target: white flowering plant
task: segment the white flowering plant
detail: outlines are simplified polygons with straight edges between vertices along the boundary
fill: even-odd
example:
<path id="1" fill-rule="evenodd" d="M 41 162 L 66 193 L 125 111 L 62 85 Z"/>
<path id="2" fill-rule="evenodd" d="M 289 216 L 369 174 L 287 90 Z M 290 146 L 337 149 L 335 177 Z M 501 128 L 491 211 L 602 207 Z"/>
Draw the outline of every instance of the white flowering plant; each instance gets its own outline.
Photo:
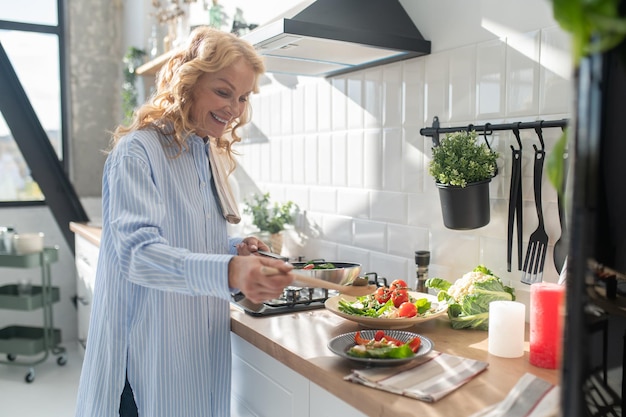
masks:
<path id="1" fill-rule="evenodd" d="M 488 330 L 489 302 L 500 300 L 515 301 L 514 289 L 507 286 L 487 268 L 483 265 L 479 265 L 472 271 L 467 273 L 453 283 L 440 278 L 430 278 L 424 283 L 427 287 L 439 290 L 438 300 L 448 302 L 448 315 L 452 328 L 457 329 L 469 328 L 483 330 Z"/>

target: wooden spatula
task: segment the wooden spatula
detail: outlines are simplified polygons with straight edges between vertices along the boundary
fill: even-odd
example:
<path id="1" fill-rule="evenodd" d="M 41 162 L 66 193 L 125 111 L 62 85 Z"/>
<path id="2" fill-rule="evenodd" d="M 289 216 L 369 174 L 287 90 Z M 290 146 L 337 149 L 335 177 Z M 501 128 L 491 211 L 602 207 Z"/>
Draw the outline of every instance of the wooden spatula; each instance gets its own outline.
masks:
<path id="1" fill-rule="evenodd" d="M 376 286 L 374 285 L 357 286 L 353 285 L 342 285 L 327 281 L 312 277 L 297 273 L 297 270 L 291 272 L 297 282 L 313 288 L 324 288 L 338 291 L 343 294 L 354 296 L 361 296 L 370 294 L 376 291 Z M 263 266 L 260 271 L 266 275 L 273 275 L 281 273 L 276 268 Z"/>

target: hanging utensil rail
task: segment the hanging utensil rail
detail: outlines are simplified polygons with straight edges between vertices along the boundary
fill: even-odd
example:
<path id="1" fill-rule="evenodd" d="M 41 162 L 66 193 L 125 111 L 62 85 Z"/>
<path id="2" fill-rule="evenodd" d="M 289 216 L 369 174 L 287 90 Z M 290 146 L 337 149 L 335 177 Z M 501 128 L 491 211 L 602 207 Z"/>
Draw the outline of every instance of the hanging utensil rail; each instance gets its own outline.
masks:
<path id="1" fill-rule="evenodd" d="M 464 126 L 448 127 L 440 127 L 439 119 L 436 115 L 433 119 L 432 127 L 429 127 L 420 129 L 420 135 L 425 136 L 432 137 L 434 147 L 439 145 L 439 135 L 442 134 L 467 130 L 469 131 L 474 130 L 477 132 L 483 132 L 487 135 L 494 131 L 503 131 L 517 129 L 556 128 L 565 128 L 568 123 L 568 119 L 552 120 L 550 121 L 542 120 L 527 122 L 520 122 L 497 124 L 486 123 L 482 125 L 477 125 L 469 124 Z"/>

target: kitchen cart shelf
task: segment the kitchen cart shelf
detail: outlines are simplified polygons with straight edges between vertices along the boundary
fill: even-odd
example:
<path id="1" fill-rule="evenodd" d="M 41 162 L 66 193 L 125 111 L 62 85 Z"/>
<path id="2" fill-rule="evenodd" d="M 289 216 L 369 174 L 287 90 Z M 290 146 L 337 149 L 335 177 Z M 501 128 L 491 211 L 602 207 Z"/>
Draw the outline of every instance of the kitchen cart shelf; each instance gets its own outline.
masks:
<path id="1" fill-rule="evenodd" d="M 58 247 L 45 247 L 42 252 L 26 254 L 0 253 L 0 268 L 39 268 L 41 272 L 41 284 L 30 287 L 23 293 L 19 291 L 19 286 L 14 284 L 0 286 L 0 309 L 27 311 L 42 310 L 43 314 L 43 325 L 39 327 L 12 325 L 0 329 L 0 353 L 6 354 L 6 361 L 0 360 L 1 364 L 30 367 L 25 377 L 27 383 L 33 382 L 35 377 L 34 365 L 44 362 L 51 353 L 57 356 L 57 364 L 61 366 L 66 364 L 65 348 L 59 345 L 61 338 L 61 331 L 54 328 L 52 305 L 60 300 L 60 288 L 51 286 L 51 270 L 50 265 L 58 260 Z M 22 356 L 35 357 L 34 359 L 23 359 Z"/>
<path id="2" fill-rule="evenodd" d="M 45 305 L 44 294 L 43 295 L 44 289 L 42 286 L 31 286 L 30 294 L 26 295 L 20 294 L 19 291 L 18 285 L 13 284 L 0 287 L 0 309 L 22 310 L 27 311 L 41 308 Z M 49 302 L 52 303 L 58 302 L 60 298 L 59 287 L 50 287 L 50 293 Z"/>

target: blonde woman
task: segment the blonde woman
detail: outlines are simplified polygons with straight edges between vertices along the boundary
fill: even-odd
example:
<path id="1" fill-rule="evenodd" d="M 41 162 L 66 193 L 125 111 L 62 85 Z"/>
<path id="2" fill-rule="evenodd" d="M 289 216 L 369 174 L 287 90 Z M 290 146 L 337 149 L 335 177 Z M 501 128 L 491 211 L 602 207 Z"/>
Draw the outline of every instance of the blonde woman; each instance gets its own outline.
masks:
<path id="1" fill-rule="evenodd" d="M 192 33 L 186 46 L 175 54 L 159 73 L 156 94 L 137 110 L 130 126 L 119 126 L 115 132 L 103 175 L 103 228 L 88 340 L 77 400 L 76 417 L 123 416 L 186 417 L 229 416 L 231 375 L 229 300 L 233 291 L 240 290 L 253 302 L 276 298 L 291 281 L 291 266 L 278 260 L 254 255 L 257 250 L 268 250 L 267 246 L 255 237 L 235 238 L 227 236 L 227 222 L 238 223 L 239 215 L 228 186 L 227 177 L 235 167 L 231 146 L 240 140 L 237 128 L 249 121 L 249 96 L 258 91 L 258 78 L 264 71 L 262 60 L 250 45 L 232 34 L 202 27 Z M 281 273 L 269 277 L 260 273 L 263 265 L 277 267 Z"/>

